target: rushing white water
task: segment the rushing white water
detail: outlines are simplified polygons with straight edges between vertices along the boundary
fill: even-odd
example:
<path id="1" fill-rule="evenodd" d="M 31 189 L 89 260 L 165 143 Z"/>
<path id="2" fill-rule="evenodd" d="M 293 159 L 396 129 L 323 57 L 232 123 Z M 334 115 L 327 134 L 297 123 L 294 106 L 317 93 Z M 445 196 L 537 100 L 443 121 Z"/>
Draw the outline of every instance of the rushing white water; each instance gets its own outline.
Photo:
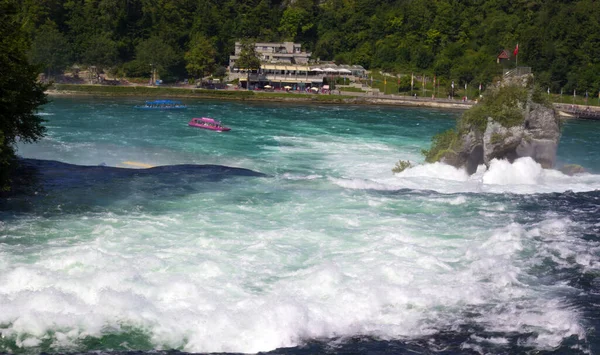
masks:
<path id="1" fill-rule="evenodd" d="M 237 116 L 237 105 L 216 104 L 213 110 L 227 108 L 230 115 L 222 118 L 233 128 L 230 135 L 195 131 L 185 127 L 186 115 L 169 117 L 171 125 L 163 124 L 164 117 L 152 116 L 138 126 L 108 127 L 75 121 L 83 112 L 105 120 L 106 103 L 100 101 L 93 112 L 67 101 L 50 105 L 49 137 L 36 145 L 20 146 L 22 156 L 86 165 L 128 166 L 122 162 L 132 161 L 154 166 L 184 163 L 235 166 L 269 174 L 263 177 L 231 176 L 214 180 L 179 174 L 175 177 L 133 175 L 105 180 L 82 178 L 90 186 L 66 183 L 41 192 L 34 209 L 17 212 L 2 210 L 0 229 L 0 332 L 22 349 L 38 349 L 48 342 L 50 349 L 79 349 L 86 339 L 122 333 L 121 347 L 137 348 L 131 332 L 144 334 L 153 348 L 203 352 L 255 352 L 299 345 L 305 340 L 369 336 L 384 339 L 411 339 L 476 324 L 497 337 L 474 336 L 466 348 L 489 342 L 500 345 L 509 342 L 503 334 L 526 333 L 526 345 L 538 350 L 553 349 L 570 336 L 585 340 L 586 332 L 580 309 L 570 304 L 568 296 L 578 291 L 563 282 L 551 282 L 541 270 L 548 264 L 597 270 L 599 245 L 581 239 L 572 232 L 582 224 L 566 215 L 543 211 L 526 218 L 522 205 L 538 193 L 598 190 L 600 176 L 589 173 L 569 177 L 555 170 L 545 170 L 529 158 L 513 162 L 495 161 L 472 176 L 444 164 L 420 164 L 397 175 L 390 172 L 398 159 L 420 162 L 420 153 L 440 120 L 426 121 L 438 112 L 390 111 L 404 120 L 386 120 L 388 109 L 375 115 L 382 123 L 364 124 L 375 116 L 369 111 L 313 109 L 256 107 Z M 112 104 L 110 117 L 121 122 L 134 114 L 127 103 Z M 429 134 L 414 138 L 408 132 L 416 123 Z M 305 121 L 293 120 L 300 113 L 324 118 Z M 262 129 L 250 125 L 260 116 Z"/>

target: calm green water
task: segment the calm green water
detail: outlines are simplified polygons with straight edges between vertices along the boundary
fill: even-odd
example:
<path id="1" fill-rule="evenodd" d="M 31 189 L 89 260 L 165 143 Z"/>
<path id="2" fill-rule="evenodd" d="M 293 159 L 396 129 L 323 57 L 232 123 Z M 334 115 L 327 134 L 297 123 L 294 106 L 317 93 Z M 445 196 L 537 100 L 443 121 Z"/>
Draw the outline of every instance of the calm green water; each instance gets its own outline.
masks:
<path id="1" fill-rule="evenodd" d="M 97 168 L 71 167 L 67 174 L 55 163 L 45 163 L 38 192 L 0 203 L 0 352 L 177 349 L 192 352 L 259 352 L 288 346 L 295 349 L 312 340 L 339 342 L 361 336 L 395 343 L 444 338 L 441 334 L 464 334 L 448 342 L 462 351 L 514 352 L 575 349 L 580 352 L 594 349 L 595 337 L 589 330 L 596 318 L 587 312 L 595 300 L 579 301 L 578 295 L 596 292 L 572 280 L 595 280 L 600 258 L 597 226 L 600 150 L 594 143 L 599 139 L 595 122 L 567 122 L 559 150 L 559 164 L 578 163 L 591 172 L 570 178 L 554 170 L 544 170 L 528 158 L 513 163 L 498 162 L 470 177 L 462 171 L 440 164 L 422 164 L 421 149 L 427 149 L 432 135 L 453 126 L 458 112 L 386 107 L 352 107 L 189 101 L 186 112 L 151 112 L 132 109 L 141 99 L 57 98 L 42 111 L 48 127 L 48 136 L 38 144 L 18 146 L 20 156 Z M 233 130 L 224 134 L 187 127 L 189 119 L 200 116 L 216 117 Z M 421 164 L 395 176 L 391 170 L 400 158 Z M 160 170 L 131 170 L 142 166 L 168 166 Z M 240 170 L 179 164 L 214 165 L 252 170 Z"/>

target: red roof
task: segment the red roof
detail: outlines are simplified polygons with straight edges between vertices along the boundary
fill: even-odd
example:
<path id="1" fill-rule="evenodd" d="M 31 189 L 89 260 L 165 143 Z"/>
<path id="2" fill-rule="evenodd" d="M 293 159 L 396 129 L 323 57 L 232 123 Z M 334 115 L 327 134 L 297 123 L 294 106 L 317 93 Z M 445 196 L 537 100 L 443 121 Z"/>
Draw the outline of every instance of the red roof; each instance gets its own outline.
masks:
<path id="1" fill-rule="evenodd" d="M 502 50 L 498 56 L 497 57 L 497 58 L 502 59 L 509 59 L 509 56 L 506 50 Z"/>

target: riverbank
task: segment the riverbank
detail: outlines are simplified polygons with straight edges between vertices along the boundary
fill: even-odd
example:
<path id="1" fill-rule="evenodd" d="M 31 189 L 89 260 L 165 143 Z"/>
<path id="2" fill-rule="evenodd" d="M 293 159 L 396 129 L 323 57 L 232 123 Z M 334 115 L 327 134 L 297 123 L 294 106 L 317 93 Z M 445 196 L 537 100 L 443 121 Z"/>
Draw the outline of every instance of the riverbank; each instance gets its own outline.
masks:
<path id="1" fill-rule="evenodd" d="M 385 95 L 381 94 L 375 95 L 364 93 L 342 91 L 337 94 L 321 94 L 298 92 L 271 92 L 236 90 L 232 89 L 224 90 L 213 90 L 193 88 L 134 86 L 115 86 L 68 84 L 55 84 L 46 92 L 50 95 L 89 95 L 112 96 L 142 96 L 149 99 L 162 98 L 186 98 L 249 101 L 270 101 L 297 103 L 301 102 L 325 104 L 377 105 L 387 105 L 417 107 L 424 107 L 444 109 L 465 110 L 473 106 L 475 102 L 464 102 L 455 100 L 423 98 L 395 95 Z"/>

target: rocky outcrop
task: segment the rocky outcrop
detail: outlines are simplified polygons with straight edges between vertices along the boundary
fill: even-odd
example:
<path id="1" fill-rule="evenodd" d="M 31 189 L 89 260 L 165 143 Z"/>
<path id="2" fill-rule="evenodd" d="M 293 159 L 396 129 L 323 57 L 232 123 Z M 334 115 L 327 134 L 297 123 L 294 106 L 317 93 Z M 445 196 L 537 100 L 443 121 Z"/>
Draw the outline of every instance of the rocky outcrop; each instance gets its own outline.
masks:
<path id="1" fill-rule="evenodd" d="M 559 170 L 563 173 L 563 174 L 571 176 L 575 175 L 580 174 L 586 173 L 586 171 L 582 166 L 575 164 L 570 164 L 562 166 Z"/>
<path id="2" fill-rule="evenodd" d="M 490 116 L 483 138 L 483 146 L 484 152 L 483 163 L 487 165 L 493 159 L 507 159 L 511 162 L 520 157 L 531 157 L 544 168 L 552 168 L 555 162 L 557 147 L 560 136 L 560 130 L 558 117 L 554 109 L 535 103 L 531 103 L 525 115 L 524 121 L 522 125 L 507 128 L 496 122 Z"/>
<path id="3" fill-rule="evenodd" d="M 511 162 L 522 157 L 530 157 L 540 164 L 543 168 L 550 168 L 554 166 L 560 135 L 560 123 L 558 114 L 555 110 L 536 90 L 531 83 L 531 76 L 526 76 L 503 82 L 491 89 L 487 97 L 479 105 L 483 107 L 473 107 L 474 113 L 466 113 L 460 121 L 457 130 L 457 136 L 450 147 L 440 147 L 434 148 L 443 152 L 440 156 L 440 160 L 456 167 L 464 167 L 469 174 L 473 174 L 482 163 L 488 166 L 493 159 L 505 159 Z"/>

